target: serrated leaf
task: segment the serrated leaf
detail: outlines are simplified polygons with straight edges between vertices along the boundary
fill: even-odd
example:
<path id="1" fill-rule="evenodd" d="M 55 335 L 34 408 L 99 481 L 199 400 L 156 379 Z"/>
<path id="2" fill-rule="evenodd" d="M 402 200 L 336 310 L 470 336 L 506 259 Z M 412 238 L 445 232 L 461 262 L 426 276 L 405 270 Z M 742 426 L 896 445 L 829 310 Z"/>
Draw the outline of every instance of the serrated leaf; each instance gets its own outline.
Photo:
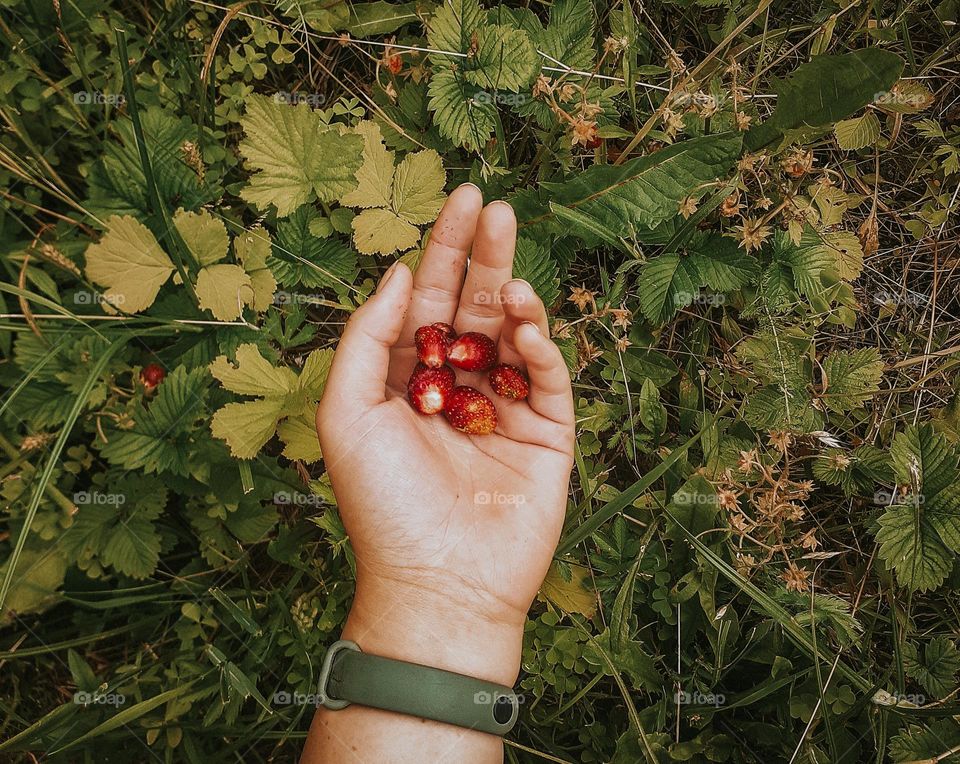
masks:
<path id="1" fill-rule="evenodd" d="M 229 237 L 224 223 L 204 209 L 197 213 L 185 211 L 181 209 L 173 216 L 173 222 L 195 260 L 202 267 L 221 261 L 227 256 L 229 245 Z"/>
<path id="2" fill-rule="evenodd" d="M 282 454 L 287 458 L 293 460 L 299 460 L 311 463 L 319 461 L 322 457 L 315 423 L 312 418 L 301 416 L 284 419 L 278 427 L 277 434 L 285 445 Z"/>
<path id="3" fill-rule="evenodd" d="M 469 51 L 474 33 L 484 21 L 484 14 L 477 0 L 445 0 L 428 23 L 428 45 L 435 50 L 465 53 Z M 431 61 L 442 66 L 450 65 L 448 57 L 435 54 Z"/>
<path id="4" fill-rule="evenodd" d="M 392 210 L 375 208 L 362 210 L 353 220 L 354 244 L 357 250 L 365 254 L 390 254 L 398 250 L 406 250 L 416 246 L 420 238 L 420 232 L 417 227 L 401 219 Z"/>
<path id="5" fill-rule="evenodd" d="M 323 122 L 319 114 L 304 103 L 289 105 L 264 95 L 250 95 L 247 100 L 247 110 L 241 122 L 245 135 L 239 146 L 241 154 L 256 172 L 240 195 L 263 210 L 272 204 L 282 218 L 303 205 L 316 199 L 327 202 L 335 201 L 357 187 L 356 173 L 362 166 L 364 139 L 355 133 L 341 132 Z"/>
<path id="6" fill-rule="evenodd" d="M 394 154 L 384 146 L 379 126 L 374 122 L 366 120 L 359 123 L 354 130 L 364 138 L 363 163 L 356 175 L 358 186 L 342 197 L 341 204 L 349 206 L 365 208 L 370 207 L 389 207 L 392 200 L 394 177 Z"/>
<path id="7" fill-rule="evenodd" d="M 275 367 L 263 358 L 255 344 L 247 343 L 239 346 L 236 352 L 236 365 L 231 364 L 225 355 L 218 356 L 210 365 L 210 372 L 227 390 L 241 395 L 264 396 L 283 396 L 291 393 L 296 389 L 297 377 L 293 371 L 284 367 Z"/>
<path id="8" fill-rule="evenodd" d="M 221 263 L 205 267 L 198 273 L 196 288 L 200 309 L 209 310 L 220 321 L 233 321 L 241 316 L 243 304 L 253 300 L 254 296 L 251 278 L 241 266 Z"/>
<path id="9" fill-rule="evenodd" d="M 356 254 L 336 238 L 322 239 L 315 236 L 310 232 L 311 224 L 320 214 L 309 206 L 302 206 L 278 226 L 278 236 L 267 264 L 278 280 L 283 286 L 327 287 L 340 291 L 352 284 L 358 274 Z"/>
<path id="10" fill-rule="evenodd" d="M 908 642 L 902 646 L 904 670 L 908 676 L 918 681 L 925 690 L 936 698 L 944 698 L 957 688 L 956 675 L 960 668 L 960 652 L 952 640 L 942 635 L 931 639 L 924 647 L 922 660 L 915 644 Z"/>
<path id="11" fill-rule="evenodd" d="M 247 301 L 256 312 L 263 312 L 273 304 L 273 297 L 277 287 L 277 281 L 266 263 L 272 252 L 272 245 L 269 233 L 261 226 L 257 225 L 234 238 L 234 249 L 236 257 L 250 277 L 250 285 L 253 297 Z"/>
<path id="12" fill-rule="evenodd" d="M 480 150 L 494 133 L 496 122 L 496 109 L 490 98 L 475 98 L 480 89 L 466 82 L 462 73 L 448 68 L 435 72 L 431 77 L 428 90 L 430 111 L 434 113 L 435 123 L 441 134 L 458 146 L 474 151 Z"/>
<path id="13" fill-rule="evenodd" d="M 835 126 L 834 130 L 838 146 L 845 150 L 857 150 L 873 144 L 879 138 L 881 126 L 879 120 L 873 111 L 868 111 L 859 117 L 839 121 Z"/>
<path id="14" fill-rule="evenodd" d="M 161 545 L 160 537 L 153 523 L 148 519 L 134 514 L 113 526 L 101 554 L 101 560 L 121 573 L 141 580 L 151 575 L 158 564 Z"/>
<path id="15" fill-rule="evenodd" d="M 108 303 L 127 313 L 136 313 L 144 310 L 153 304 L 160 289 L 175 269 L 174 264 L 160 247 L 156 239 L 147 227 L 131 216 L 113 217 L 106 220 L 108 231 L 98 243 L 90 245 L 86 251 L 86 275 L 90 280 L 107 288 L 103 296 Z"/>
<path id="16" fill-rule="evenodd" d="M 393 191 L 392 209 L 403 220 L 412 224 L 425 224 L 435 221 L 445 199 L 443 190 L 446 180 L 446 175 L 441 158 L 435 150 L 429 149 L 407 155 L 399 164 L 396 169 Z"/>
<path id="17" fill-rule="evenodd" d="M 284 407 L 284 398 L 265 398 L 250 401 L 229 403 L 214 413 L 211 422 L 211 431 L 213 435 L 227 443 L 233 456 L 242 459 L 253 459 L 274 434 Z"/>
<path id="18" fill-rule="evenodd" d="M 641 269 L 637 278 L 638 298 L 643 315 L 652 323 L 658 325 L 666 322 L 683 306 L 688 305 L 699 292 L 698 275 L 687 266 L 686 259 L 676 254 L 665 254 L 648 261 Z"/>
<path id="19" fill-rule="evenodd" d="M 513 268 L 513 277 L 524 279 L 530 284 L 546 306 L 553 305 L 559 297 L 559 283 L 558 266 L 551 256 L 547 247 L 527 237 L 522 236 L 517 239 Z"/>
<path id="20" fill-rule="evenodd" d="M 897 580 L 903 585 L 915 590 L 925 591 L 938 587 L 950 572 L 960 548 L 960 472 L 957 468 L 958 454 L 943 435 L 936 433 L 930 424 L 911 426 L 896 435 L 889 451 L 897 483 L 913 488 L 909 501 L 889 507 L 878 519 L 880 529 L 877 534 L 880 558 L 896 572 Z"/>
<path id="21" fill-rule="evenodd" d="M 529 86 L 539 71 L 539 58 L 527 34 L 523 30 L 497 25 L 484 25 L 477 30 L 476 45 L 475 51 L 467 58 L 464 75 L 468 81 L 477 86 L 491 90 L 505 90 L 516 92 Z"/>
<path id="22" fill-rule="evenodd" d="M 700 284 L 718 292 L 724 292 L 739 289 L 751 283 L 758 277 L 760 268 L 757 259 L 740 248 L 732 238 L 712 235 L 704 238 L 690 247 L 687 265 L 692 267 L 698 275 Z"/>
<path id="23" fill-rule="evenodd" d="M 596 611 L 596 594 L 589 584 L 590 578 L 588 570 L 582 566 L 554 561 L 549 569 L 538 594 L 539 599 L 548 601 L 567 613 L 579 613 L 591 619 Z"/>
<path id="24" fill-rule="evenodd" d="M 824 358 L 822 365 L 826 387 L 822 400 L 832 410 L 841 413 L 855 408 L 878 392 L 884 369 L 884 364 L 876 348 L 864 348 L 856 351 L 837 351 Z"/>

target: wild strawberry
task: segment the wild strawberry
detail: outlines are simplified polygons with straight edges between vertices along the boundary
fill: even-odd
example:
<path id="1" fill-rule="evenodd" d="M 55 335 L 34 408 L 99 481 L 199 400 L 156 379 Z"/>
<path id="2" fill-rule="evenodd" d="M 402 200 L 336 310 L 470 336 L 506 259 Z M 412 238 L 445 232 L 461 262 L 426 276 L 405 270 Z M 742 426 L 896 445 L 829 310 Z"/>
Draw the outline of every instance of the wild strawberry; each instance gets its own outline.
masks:
<path id="1" fill-rule="evenodd" d="M 599 135 L 595 135 L 595 136 L 587 140 L 585 144 L 585 148 L 592 150 L 598 148 L 602 145 L 603 139 Z"/>
<path id="2" fill-rule="evenodd" d="M 468 371 L 487 371 L 496 364 L 496 346 L 491 338 L 479 332 L 468 332 L 461 335 L 450 344 L 447 354 L 447 359 L 452 366 Z"/>
<path id="3" fill-rule="evenodd" d="M 150 363 L 143 368 L 140 373 L 140 381 L 148 391 L 152 390 L 158 386 L 166 376 L 166 372 L 164 368 L 158 364 L 154 363 Z"/>
<path id="4" fill-rule="evenodd" d="M 426 325 L 420 327 L 415 334 L 415 342 L 417 350 L 418 360 L 429 368 L 438 368 L 442 366 L 447 358 L 448 341 L 446 331 L 434 325 Z"/>
<path id="5" fill-rule="evenodd" d="M 489 381 L 494 392 L 499 396 L 516 400 L 523 400 L 529 395 L 529 384 L 523 373 L 518 367 L 506 364 L 498 364 L 489 373 Z"/>
<path id="6" fill-rule="evenodd" d="M 414 408 L 422 414 L 431 415 L 439 413 L 443 408 L 456 383 L 454 371 L 449 367 L 431 368 L 419 362 L 414 370 L 408 382 L 407 390 L 409 399 Z"/>
<path id="7" fill-rule="evenodd" d="M 456 386 L 446 398 L 444 414 L 451 425 L 456 429 L 469 434 L 478 435 L 492 434 L 497 424 L 497 413 L 493 402 L 481 392 L 469 386 Z"/>
<path id="8" fill-rule="evenodd" d="M 453 326 L 444 322 L 436 322 L 431 325 L 444 333 L 448 345 L 454 341 L 457 337 L 457 334 Z"/>
<path id="9" fill-rule="evenodd" d="M 400 55 L 393 54 L 386 57 L 385 62 L 390 72 L 395 75 L 399 74 L 404 66 Z"/>

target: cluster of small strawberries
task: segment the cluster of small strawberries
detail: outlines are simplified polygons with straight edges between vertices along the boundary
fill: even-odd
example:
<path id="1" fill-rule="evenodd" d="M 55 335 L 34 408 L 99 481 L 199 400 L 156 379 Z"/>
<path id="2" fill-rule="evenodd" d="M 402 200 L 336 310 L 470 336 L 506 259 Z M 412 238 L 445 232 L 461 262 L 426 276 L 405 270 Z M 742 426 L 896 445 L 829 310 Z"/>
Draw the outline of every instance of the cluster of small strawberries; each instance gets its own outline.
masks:
<path id="1" fill-rule="evenodd" d="M 419 327 L 414 336 L 419 361 L 408 382 L 408 397 L 414 408 L 422 414 L 433 415 L 442 412 L 450 424 L 456 429 L 469 434 L 480 435 L 492 433 L 497 423 L 497 411 L 492 400 L 475 388 L 457 384 L 454 368 L 471 372 L 487 372 L 490 385 L 497 395 L 516 400 L 525 399 L 529 392 L 529 384 L 520 368 L 507 364 L 498 364 L 495 343 L 490 337 L 478 332 L 467 332 L 458 336 L 451 325 L 441 322 Z"/>

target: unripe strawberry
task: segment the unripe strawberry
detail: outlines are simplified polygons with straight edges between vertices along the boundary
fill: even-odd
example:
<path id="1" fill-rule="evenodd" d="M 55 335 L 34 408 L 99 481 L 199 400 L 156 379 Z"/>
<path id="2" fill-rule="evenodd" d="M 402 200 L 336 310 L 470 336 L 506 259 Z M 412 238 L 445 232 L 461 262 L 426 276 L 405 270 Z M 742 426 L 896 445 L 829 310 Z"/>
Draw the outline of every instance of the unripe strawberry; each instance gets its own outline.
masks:
<path id="1" fill-rule="evenodd" d="M 492 388 L 497 395 L 516 400 L 523 400 L 529 395 L 529 384 L 524 374 L 518 367 L 506 364 L 498 364 L 489 373 L 489 381 Z"/>
<path id="2" fill-rule="evenodd" d="M 456 386 L 447 397 L 443 414 L 454 428 L 465 433 L 476 435 L 483 435 L 493 433 L 497 423 L 497 413 L 493 402 L 481 392 L 469 386 Z"/>
<path id="3" fill-rule="evenodd" d="M 156 388 L 165 377 L 166 373 L 165 369 L 157 363 L 151 363 L 142 368 L 140 375 L 140 381 L 148 391 Z"/>
<path id="4" fill-rule="evenodd" d="M 495 365 L 497 357 L 495 344 L 491 338 L 479 332 L 468 332 L 461 335 L 450 344 L 447 354 L 447 359 L 450 364 L 460 369 L 480 372 L 489 370 Z"/>
<path id="5" fill-rule="evenodd" d="M 419 363 L 415 368 L 408 382 L 407 390 L 409 399 L 414 408 L 422 414 L 431 415 L 438 413 L 443 409 L 449 395 L 454 388 L 456 382 L 455 373 L 450 367 L 444 366 L 434 369 Z"/>
<path id="6" fill-rule="evenodd" d="M 440 368 L 447 359 L 448 341 L 446 331 L 435 325 L 426 325 L 420 327 L 415 334 L 415 341 L 418 359 L 421 363 L 431 368 Z"/>

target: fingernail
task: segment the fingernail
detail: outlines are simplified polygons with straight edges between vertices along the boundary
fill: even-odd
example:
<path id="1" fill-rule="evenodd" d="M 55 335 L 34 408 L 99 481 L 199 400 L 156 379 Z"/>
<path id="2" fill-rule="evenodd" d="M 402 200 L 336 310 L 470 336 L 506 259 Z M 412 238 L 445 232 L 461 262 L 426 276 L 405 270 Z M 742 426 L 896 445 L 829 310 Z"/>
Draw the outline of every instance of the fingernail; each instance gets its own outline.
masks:
<path id="1" fill-rule="evenodd" d="M 514 278 L 504 283 L 504 286 L 511 284 L 520 284 L 524 285 L 532 291 L 532 287 L 528 281 L 524 279 L 520 278 Z"/>
<path id="2" fill-rule="evenodd" d="M 496 199 L 498 200 L 491 201 L 488 206 L 498 205 L 502 205 L 513 211 L 512 205 L 505 200 L 501 199 Z"/>
<path id="3" fill-rule="evenodd" d="M 399 261 L 395 261 L 388 269 L 383 276 L 378 287 L 378 291 L 382 290 L 393 276 L 394 275 L 399 264 Z"/>
<path id="4" fill-rule="evenodd" d="M 477 185 L 471 182 L 465 182 L 459 185 L 458 189 L 466 187 L 471 187 L 477 191 L 482 197 L 483 192 Z"/>
<path id="5" fill-rule="evenodd" d="M 539 335 L 543 336 L 539 326 L 535 323 L 531 321 L 526 321 L 521 324 L 521 326 L 531 326 Z"/>

